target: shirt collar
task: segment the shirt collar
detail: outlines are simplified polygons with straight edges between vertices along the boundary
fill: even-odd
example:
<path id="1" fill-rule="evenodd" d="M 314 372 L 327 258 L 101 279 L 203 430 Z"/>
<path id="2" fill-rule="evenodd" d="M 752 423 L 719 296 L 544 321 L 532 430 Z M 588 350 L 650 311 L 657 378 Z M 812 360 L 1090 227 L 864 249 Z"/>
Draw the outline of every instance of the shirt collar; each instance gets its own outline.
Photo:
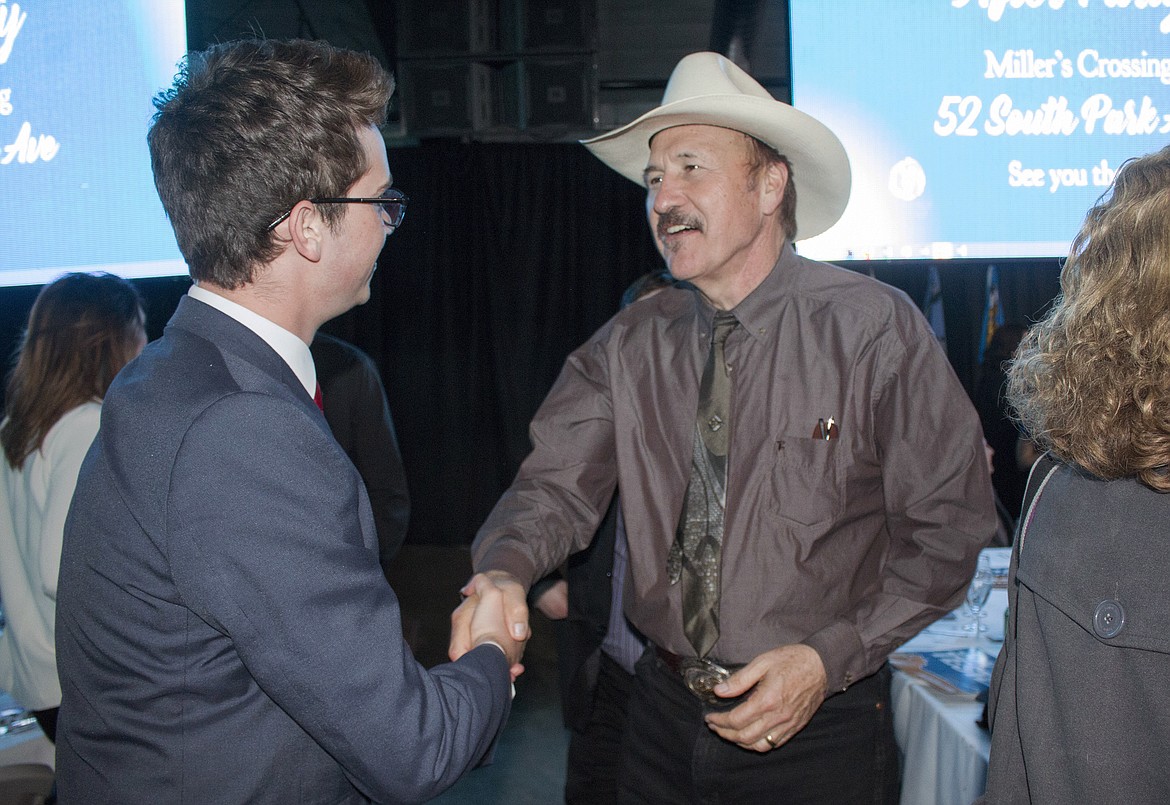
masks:
<path id="1" fill-rule="evenodd" d="M 786 244 L 781 251 L 776 263 L 760 284 L 731 311 L 736 316 L 741 328 L 757 339 L 762 339 L 777 326 L 781 310 L 780 300 L 793 283 L 794 276 L 800 269 L 795 251 L 790 244 Z M 713 316 L 713 311 L 707 315 L 709 320 Z"/>
<path id="2" fill-rule="evenodd" d="M 249 329 L 269 345 L 292 370 L 310 397 L 314 396 L 317 384 L 316 372 L 309 347 L 296 335 L 243 306 L 202 286 L 194 285 L 188 291 L 189 296 L 218 310 Z"/>
<path id="3" fill-rule="evenodd" d="M 791 274 L 800 270 L 792 244 L 786 244 L 773 267 L 761 283 L 730 312 L 734 314 L 741 328 L 757 339 L 762 339 L 776 326 L 780 310 L 780 297 L 790 285 Z M 713 332 L 715 309 L 698 290 L 691 285 L 697 300 L 697 314 L 701 332 Z"/>

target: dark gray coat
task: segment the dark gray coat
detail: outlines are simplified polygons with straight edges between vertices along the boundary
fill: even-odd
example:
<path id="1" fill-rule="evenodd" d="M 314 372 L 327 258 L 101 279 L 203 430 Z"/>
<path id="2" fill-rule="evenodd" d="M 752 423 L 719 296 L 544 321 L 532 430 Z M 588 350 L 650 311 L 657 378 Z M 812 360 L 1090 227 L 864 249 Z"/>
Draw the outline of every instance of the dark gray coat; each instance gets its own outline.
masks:
<path id="1" fill-rule="evenodd" d="M 992 746 L 986 803 L 1162 803 L 1170 801 L 1170 498 L 1132 480 L 1102 481 L 1072 467 L 1057 464 L 1042 487 L 1014 552 L 1009 586 L 1010 618 L 1006 641 L 997 661 L 991 689 Z"/>

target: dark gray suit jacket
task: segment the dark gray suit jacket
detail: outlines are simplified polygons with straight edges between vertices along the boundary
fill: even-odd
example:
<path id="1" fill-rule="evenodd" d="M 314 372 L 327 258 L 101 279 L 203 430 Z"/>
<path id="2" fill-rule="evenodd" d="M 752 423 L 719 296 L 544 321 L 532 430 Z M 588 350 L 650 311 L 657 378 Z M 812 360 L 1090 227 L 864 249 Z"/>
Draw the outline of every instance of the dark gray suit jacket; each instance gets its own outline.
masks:
<path id="1" fill-rule="evenodd" d="M 397 600 L 379 570 L 374 518 L 360 477 L 290 368 L 253 332 L 208 306 L 185 296 L 164 335 L 119 375 L 104 401 L 102 427 L 81 471 L 65 537 L 59 583 L 57 649 L 63 695 L 56 749 L 60 803 L 340 803 L 421 801 L 436 795 L 486 756 L 511 707 L 508 662 L 500 651 L 487 645 L 429 672 L 416 663 L 403 640 Z"/>
<path id="2" fill-rule="evenodd" d="M 355 346 L 338 338 L 318 332 L 310 347 L 324 401 L 324 414 L 334 436 L 361 474 L 369 496 L 378 533 L 380 561 L 384 572 L 389 578 L 394 559 L 405 541 L 408 526 L 410 506 L 406 476 L 394 426 L 380 375 L 372 359 Z"/>

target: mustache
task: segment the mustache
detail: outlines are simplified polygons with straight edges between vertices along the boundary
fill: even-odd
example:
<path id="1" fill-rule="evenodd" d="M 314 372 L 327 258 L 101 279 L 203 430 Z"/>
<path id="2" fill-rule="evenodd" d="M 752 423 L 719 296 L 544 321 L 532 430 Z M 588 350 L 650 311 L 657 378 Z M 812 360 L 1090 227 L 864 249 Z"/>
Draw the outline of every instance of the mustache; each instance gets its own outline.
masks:
<path id="1" fill-rule="evenodd" d="M 677 209 L 672 208 L 661 215 L 657 223 L 656 230 L 657 237 L 661 240 L 667 236 L 667 230 L 672 227 L 679 226 L 683 226 L 701 231 L 701 227 L 699 222 L 695 218 L 685 215 Z"/>

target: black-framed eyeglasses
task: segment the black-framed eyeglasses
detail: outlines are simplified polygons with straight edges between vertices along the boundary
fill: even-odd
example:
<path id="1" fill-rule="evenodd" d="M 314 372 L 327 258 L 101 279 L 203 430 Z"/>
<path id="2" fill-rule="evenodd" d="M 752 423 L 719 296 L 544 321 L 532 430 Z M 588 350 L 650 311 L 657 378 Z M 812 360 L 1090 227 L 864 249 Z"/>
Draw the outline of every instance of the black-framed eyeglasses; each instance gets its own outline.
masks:
<path id="1" fill-rule="evenodd" d="M 391 187 L 386 189 L 379 197 L 321 197 L 308 199 L 309 203 L 320 204 L 353 203 L 378 205 L 384 224 L 394 229 L 400 226 L 404 218 L 407 204 L 409 200 L 407 196 L 396 188 Z M 267 230 L 271 231 L 291 215 L 291 209 L 282 214 L 267 226 Z"/>

